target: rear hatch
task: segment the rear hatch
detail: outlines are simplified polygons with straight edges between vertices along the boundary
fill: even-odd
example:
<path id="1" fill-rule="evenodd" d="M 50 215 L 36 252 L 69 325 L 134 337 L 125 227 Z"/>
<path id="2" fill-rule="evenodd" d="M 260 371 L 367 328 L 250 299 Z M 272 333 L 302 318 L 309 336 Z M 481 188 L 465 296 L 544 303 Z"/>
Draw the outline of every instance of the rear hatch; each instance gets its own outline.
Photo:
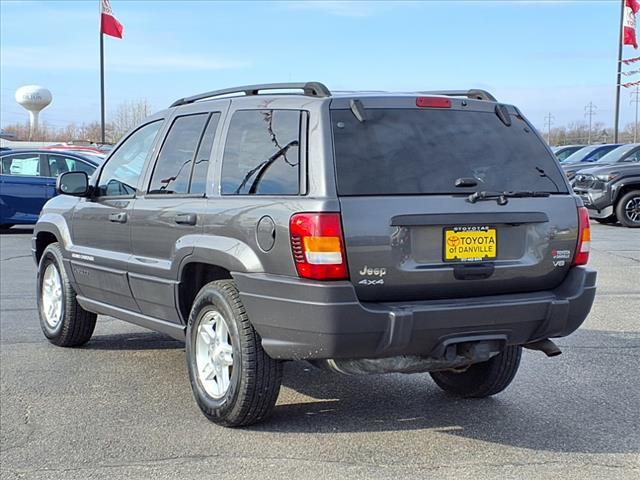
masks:
<path id="1" fill-rule="evenodd" d="M 331 109 L 336 174 L 350 278 L 360 299 L 366 301 L 417 301 L 552 289 L 561 283 L 570 267 L 578 239 L 578 220 L 576 200 L 569 192 L 558 163 L 537 134 L 515 108 L 486 101 L 459 99 L 429 101 L 421 97 L 385 97 L 337 98 L 332 100 Z M 523 198 L 469 198 L 476 192 L 518 192 Z"/>

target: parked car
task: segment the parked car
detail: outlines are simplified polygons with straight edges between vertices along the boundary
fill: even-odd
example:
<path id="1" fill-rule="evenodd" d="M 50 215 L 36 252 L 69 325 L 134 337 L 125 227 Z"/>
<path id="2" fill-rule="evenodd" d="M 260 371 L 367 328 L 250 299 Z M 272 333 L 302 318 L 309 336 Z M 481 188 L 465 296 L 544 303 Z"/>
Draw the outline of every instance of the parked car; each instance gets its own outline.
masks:
<path id="1" fill-rule="evenodd" d="M 626 227 L 640 227 L 640 163 L 636 162 L 618 163 L 583 170 L 576 176 L 574 190 L 582 199 L 589 212 L 589 216 L 601 223 L 614 223 L 618 221 Z"/>
<path id="2" fill-rule="evenodd" d="M 552 149 L 558 160 L 558 161 L 563 162 L 568 157 L 574 153 L 585 147 L 585 145 L 567 145 L 554 147 Z"/>
<path id="3" fill-rule="evenodd" d="M 603 156 L 620 146 L 620 144 L 603 144 L 599 145 L 593 145 L 585 147 L 566 158 L 562 163 L 562 167 L 568 179 L 571 181 L 575 175 L 580 169 L 588 167 L 588 164 L 597 161 Z"/>
<path id="4" fill-rule="evenodd" d="M 561 352 L 549 338 L 567 336 L 583 323 L 594 300 L 596 273 L 587 268 L 590 235 L 588 213 L 572 190 L 544 140 L 514 106 L 499 103 L 489 93 L 479 90 L 402 94 L 357 92 L 333 94 L 321 83 L 240 86 L 183 98 L 143 122 L 117 145 L 98 173 L 90 180 L 84 172 L 66 173 L 59 178 L 59 196 L 49 201 L 35 228 L 32 247 L 38 270 L 38 307 L 43 334 L 57 346 L 78 346 L 90 340 L 99 313 L 114 316 L 185 340 L 187 366 L 195 399 L 206 418 L 225 426 L 247 425 L 265 419 L 277 401 L 284 360 L 309 360 L 317 366 L 345 374 L 429 372 L 439 387 L 461 397 L 486 397 L 504 390 L 516 375 L 523 346 L 554 356 Z"/>
<path id="5" fill-rule="evenodd" d="M 62 173 L 73 171 L 81 171 L 90 175 L 103 160 L 103 156 L 83 153 L 59 151 L 40 150 L 10 150 L 0 152 L 0 228 L 6 229 L 16 224 L 35 224 L 39 214 L 46 201 L 55 195 L 55 189 L 56 177 Z"/>
<path id="6" fill-rule="evenodd" d="M 634 163 L 640 161 L 640 144 L 636 143 L 632 144 L 624 144 L 610 151 L 595 161 L 584 165 L 585 168 L 592 168 L 607 165 L 626 163 Z"/>

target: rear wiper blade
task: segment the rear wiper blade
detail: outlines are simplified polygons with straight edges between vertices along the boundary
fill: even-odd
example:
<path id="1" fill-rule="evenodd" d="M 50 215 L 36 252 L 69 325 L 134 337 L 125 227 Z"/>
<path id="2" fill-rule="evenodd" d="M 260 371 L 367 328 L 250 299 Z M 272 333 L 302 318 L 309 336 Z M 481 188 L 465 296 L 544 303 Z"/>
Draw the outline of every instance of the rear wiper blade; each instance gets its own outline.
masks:
<path id="1" fill-rule="evenodd" d="M 508 198 L 546 197 L 550 196 L 550 192 L 526 191 L 509 191 L 497 192 L 482 191 L 478 192 L 474 192 L 466 198 L 471 203 L 475 203 L 480 200 L 496 200 L 498 205 L 506 205 L 508 202 Z"/>

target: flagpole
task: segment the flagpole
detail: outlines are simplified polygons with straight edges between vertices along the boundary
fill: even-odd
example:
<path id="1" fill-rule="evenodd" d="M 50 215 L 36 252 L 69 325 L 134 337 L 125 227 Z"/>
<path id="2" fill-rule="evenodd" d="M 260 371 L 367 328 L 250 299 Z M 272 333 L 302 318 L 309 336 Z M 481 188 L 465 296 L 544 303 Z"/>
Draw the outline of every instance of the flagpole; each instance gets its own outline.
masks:
<path id="1" fill-rule="evenodd" d="M 100 84 L 101 106 L 101 143 L 105 145 L 105 102 L 104 79 L 104 35 L 101 28 L 100 33 Z"/>
<path id="2" fill-rule="evenodd" d="M 623 40 L 623 28 L 625 5 L 626 0 L 621 0 L 621 5 L 620 20 L 618 42 L 617 76 L 616 87 L 615 115 L 614 128 L 614 143 L 618 143 L 619 129 L 620 98 L 620 88 L 621 78 L 622 62 Z"/>

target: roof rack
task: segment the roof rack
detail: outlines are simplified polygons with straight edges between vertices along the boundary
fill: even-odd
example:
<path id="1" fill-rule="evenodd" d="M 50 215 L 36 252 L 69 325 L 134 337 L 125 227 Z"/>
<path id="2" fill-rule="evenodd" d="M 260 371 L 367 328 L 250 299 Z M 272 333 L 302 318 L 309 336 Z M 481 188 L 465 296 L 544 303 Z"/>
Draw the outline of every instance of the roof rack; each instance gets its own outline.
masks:
<path id="1" fill-rule="evenodd" d="M 421 93 L 441 95 L 459 97 L 466 97 L 470 99 L 484 100 L 487 101 L 497 102 L 497 99 L 490 93 L 485 90 L 479 89 L 471 89 L 469 90 L 461 90 L 439 91 L 429 91 L 417 92 Z"/>
<path id="2" fill-rule="evenodd" d="M 238 93 L 242 93 L 247 96 L 258 95 L 260 91 L 273 90 L 302 90 L 304 95 L 315 97 L 327 97 L 331 96 L 330 90 L 323 84 L 319 82 L 301 82 L 297 83 L 276 83 L 251 85 L 235 87 L 207 92 L 188 97 L 182 98 L 171 104 L 170 108 L 182 105 L 193 103 L 201 100 Z"/>

